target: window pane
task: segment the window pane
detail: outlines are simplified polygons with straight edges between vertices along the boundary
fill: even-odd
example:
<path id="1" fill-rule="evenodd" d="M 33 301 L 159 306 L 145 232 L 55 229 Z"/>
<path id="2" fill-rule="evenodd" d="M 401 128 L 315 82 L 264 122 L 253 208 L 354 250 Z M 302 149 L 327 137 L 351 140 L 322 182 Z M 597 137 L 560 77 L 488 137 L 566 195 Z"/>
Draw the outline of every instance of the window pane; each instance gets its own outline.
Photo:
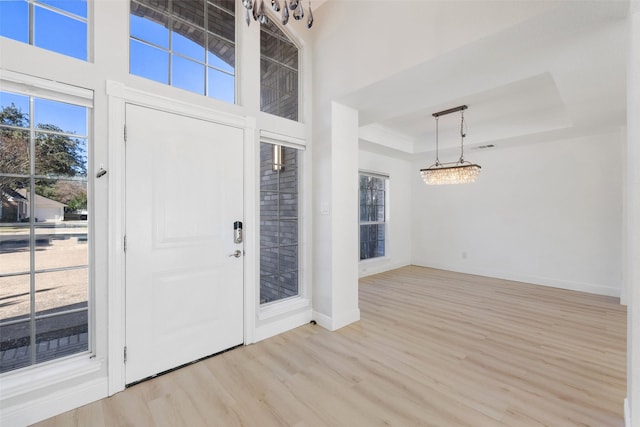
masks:
<path id="1" fill-rule="evenodd" d="M 87 18 L 87 4 L 86 0 L 38 0 L 42 3 L 47 4 L 59 9 L 66 11 L 84 18 Z"/>
<path id="2" fill-rule="evenodd" d="M 66 136 L 40 132 L 36 132 L 35 161 L 35 169 L 36 175 L 47 175 L 73 177 L 80 176 L 86 176 L 87 168 L 87 143 L 86 139 L 80 138 L 74 138 Z M 35 191 L 42 195 L 46 196 L 50 193 L 41 191 L 44 186 L 52 186 L 53 182 L 41 182 L 39 186 Z"/>
<path id="3" fill-rule="evenodd" d="M 224 10 L 210 3 L 208 9 L 208 30 L 225 39 L 231 41 L 235 41 L 235 16 L 232 9 L 228 9 Z M 227 4 L 228 8 L 233 8 L 232 1 Z"/>
<path id="4" fill-rule="evenodd" d="M 87 135 L 87 109 L 84 107 L 61 102 L 42 99 L 34 99 L 35 111 L 35 122 L 37 128 L 75 134 L 83 136 Z M 51 127 L 54 122 L 56 127 Z"/>
<path id="5" fill-rule="evenodd" d="M 86 184 L 73 181 L 59 181 L 56 185 L 56 189 L 59 193 L 51 195 L 57 199 L 36 196 L 35 212 L 38 224 L 36 226 L 36 243 L 38 247 L 35 256 L 35 262 L 36 270 L 70 267 L 86 266 L 88 262 L 87 203 Z M 62 204 L 57 200 L 65 200 L 67 204 Z"/>
<path id="6" fill-rule="evenodd" d="M 0 36 L 6 37 L 26 43 L 29 43 L 29 26 L 28 3 L 24 1 L 15 0 L 17 1 L 0 1 Z"/>
<path id="7" fill-rule="evenodd" d="M 297 218 L 293 220 L 283 220 L 279 222 L 279 231 L 278 229 L 279 244 L 284 245 L 298 244 L 298 223 Z"/>
<path id="8" fill-rule="evenodd" d="M 360 260 L 378 257 L 385 256 L 385 224 L 371 224 L 369 225 L 360 225 Z"/>
<path id="9" fill-rule="evenodd" d="M 261 248 L 260 267 L 261 275 L 270 275 L 278 273 L 278 254 L 279 252 L 277 247 L 266 247 L 262 249 Z"/>
<path id="10" fill-rule="evenodd" d="M 166 12 L 170 11 L 169 10 L 169 0 L 138 0 L 138 2 L 150 7 L 155 10 Z M 131 10 L 133 11 L 138 6 L 135 2 L 131 2 Z"/>
<path id="11" fill-rule="evenodd" d="M 278 268 L 281 273 L 293 271 L 297 271 L 298 267 L 298 245 L 293 245 L 291 246 L 281 246 L 279 251 Z"/>
<path id="12" fill-rule="evenodd" d="M 204 6 L 205 0 L 173 0 L 172 5 L 172 9 L 173 15 L 181 18 L 186 21 L 194 24 L 204 29 Z"/>
<path id="13" fill-rule="evenodd" d="M 204 63 L 205 57 L 204 58 L 205 32 L 183 23 L 176 21 L 172 25 L 173 32 L 172 33 L 172 47 L 173 51 L 197 60 Z"/>
<path id="14" fill-rule="evenodd" d="M 30 167 L 29 162 L 29 133 L 26 131 L 22 131 L 0 127 L 0 187 L 2 190 L 15 189 L 19 187 L 18 183 L 24 180 L 12 177 L 3 177 L 2 174 L 29 174 Z M 4 211 L 0 216 L 5 217 Z"/>
<path id="15" fill-rule="evenodd" d="M 0 335 L 1 339 L 0 346 L 0 373 L 31 365 L 30 352 L 30 323 L 26 321 L 8 325 L 0 324 Z"/>
<path id="16" fill-rule="evenodd" d="M 200 94 L 204 94 L 204 65 L 199 64 L 187 59 L 176 56 L 172 56 L 172 85 L 184 89 Z"/>
<path id="17" fill-rule="evenodd" d="M 160 82 L 168 85 L 168 72 L 169 56 L 168 52 L 158 49 L 142 43 L 135 40 L 131 40 L 130 45 L 130 73 L 136 75 Z"/>
<path id="18" fill-rule="evenodd" d="M 85 23 L 37 6 L 35 6 L 34 31 L 34 45 L 83 60 L 87 60 L 87 24 Z"/>
<path id="19" fill-rule="evenodd" d="M 169 41 L 168 18 L 164 15 L 144 6 L 131 1 L 130 30 L 131 36 L 155 45 L 165 48 L 169 48 Z"/>
<path id="20" fill-rule="evenodd" d="M 27 274 L 0 277 L 0 296 L 2 303 L 2 310 L 0 310 L 0 323 L 12 322 L 16 320 L 29 318 L 30 310 L 30 285 L 29 266 L 27 261 L 26 270 L 20 270 L 23 272 L 27 271 Z M 0 255 L 0 259 L 13 263 L 10 266 L 2 268 L 13 270 L 16 272 L 24 267 L 22 258 L 20 252 L 16 251 L 11 254 L 4 253 Z M 26 257 L 29 257 L 28 245 L 27 241 Z M 2 342 L 4 343 L 6 337 L 2 336 Z"/>
<path id="21" fill-rule="evenodd" d="M 235 74 L 235 45 L 211 34 L 208 34 L 208 53 L 207 60 L 209 65 L 216 68 L 231 74 Z"/>
<path id="22" fill-rule="evenodd" d="M 87 310 L 75 313 L 70 313 L 36 320 L 36 362 L 39 363 L 61 357 L 88 350 L 88 321 Z"/>
<path id="23" fill-rule="evenodd" d="M 47 315 L 80 308 L 86 308 L 88 299 L 88 273 L 86 268 L 72 269 L 61 271 L 42 273 L 37 273 L 35 277 L 36 291 L 36 311 L 37 315 Z"/>
<path id="24" fill-rule="evenodd" d="M 29 115 L 29 98 L 26 96 L 0 91 L 0 124 L 3 124 L 28 128 L 30 126 Z M 0 6 L 2 3 L 0 0 Z"/>
<path id="25" fill-rule="evenodd" d="M 208 96 L 214 98 L 231 103 L 235 103 L 235 80 L 234 76 L 225 73 L 208 67 Z"/>

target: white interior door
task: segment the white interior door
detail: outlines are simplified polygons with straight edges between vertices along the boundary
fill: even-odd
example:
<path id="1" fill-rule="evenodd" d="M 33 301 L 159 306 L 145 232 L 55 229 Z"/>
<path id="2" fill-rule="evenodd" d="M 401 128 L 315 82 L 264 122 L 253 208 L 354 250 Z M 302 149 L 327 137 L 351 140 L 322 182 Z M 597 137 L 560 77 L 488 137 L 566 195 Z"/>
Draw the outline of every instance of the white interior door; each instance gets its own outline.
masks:
<path id="1" fill-rule="evenodd" d="M 243 245 L 233 242 L 233 222 L 243 220 L 243 130 L 236 128 L 138 106 L 126 104 L 127 141 L 126 146 L 126 333 L 127 359 L 125 368 L 128 384 L 243 343 Z M 239 257 L 229 256 L 239 250 Z"/>

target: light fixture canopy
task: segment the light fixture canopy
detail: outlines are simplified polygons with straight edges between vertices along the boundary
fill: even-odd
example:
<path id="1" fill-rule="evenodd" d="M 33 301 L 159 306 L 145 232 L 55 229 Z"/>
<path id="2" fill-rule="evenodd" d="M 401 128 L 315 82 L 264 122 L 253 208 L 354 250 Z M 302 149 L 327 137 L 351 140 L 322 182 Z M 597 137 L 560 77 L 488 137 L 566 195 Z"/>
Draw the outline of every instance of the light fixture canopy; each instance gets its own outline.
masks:
<path id="1" fill-rule="evenodd" d="M 472 183 L 476 181 L 481 168 L 481 166 L 464 160 L 464 138 L 466 137 L 464 115 L 464 111 L 468 108 L 466 104 L 456 107 L 438 112 L 433 114 L 436 121 L 436 159 L 435 163 L 427 168 L 420 170 L 422 178 L 426 184 L 431 185 L 451 184 Z M 439 159 L 438 122 L 440 116 L 456 112 L 460 111 L 461 115 L 460 133 L 461 137 L 461 150 L 458 162 L 441 163 Z"/>

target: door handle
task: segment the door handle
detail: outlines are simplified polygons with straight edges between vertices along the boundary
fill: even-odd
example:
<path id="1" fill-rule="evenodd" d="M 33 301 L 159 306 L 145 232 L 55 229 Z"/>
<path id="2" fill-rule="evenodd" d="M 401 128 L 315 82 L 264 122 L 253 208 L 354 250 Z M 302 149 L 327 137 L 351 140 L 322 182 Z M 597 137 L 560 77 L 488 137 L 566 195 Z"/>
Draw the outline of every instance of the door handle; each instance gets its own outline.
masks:
<path id="1" fill-rule="evenodd" d="M 241 250 L 237 250 L 230 254 L 229 253 L 229 257 L 233 257 L 238 258 L 242 255 L 242 251 Z"/>

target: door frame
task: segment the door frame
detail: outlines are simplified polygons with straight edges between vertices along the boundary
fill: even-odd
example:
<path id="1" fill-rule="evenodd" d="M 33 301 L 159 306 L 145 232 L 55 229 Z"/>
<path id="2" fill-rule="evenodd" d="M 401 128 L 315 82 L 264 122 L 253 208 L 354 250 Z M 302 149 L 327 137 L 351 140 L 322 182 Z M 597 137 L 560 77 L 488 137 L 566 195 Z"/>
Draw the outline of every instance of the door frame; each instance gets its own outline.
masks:
<path id="1" fill-rule="evenodd" d="M 243 129 L 244 137 L 244 179 L 243 184 L 244 198 L 244 235 L 245 247 L 243 288 L 244 286 L 244 344 L 254 342 L 256 303 L 256 288 L 255 283 L 259 238 L 256 234 L 257 226 L 257 201 L 258 195 L 254 184 L 257 178 L 255 161 L 258 136 L 256 130 L 256 119 L 227 113 L 134 89 L 116 81 L 107 81 L 106 88 L 108 107 L 108 169 L 109 188 L 108 195 L 109 206 L 107 215 L 109 227 L 108 256 L 108 302 L 108 372 L 109 396 L 125 388 L 125 375 L 124 354 L 126 325 L 125 320 L 125 289 L 126 285 L 124 243 L 125 219 L 125 163 L 126 159 L 125 144 L 125 104 L 131 104 Z"/>

